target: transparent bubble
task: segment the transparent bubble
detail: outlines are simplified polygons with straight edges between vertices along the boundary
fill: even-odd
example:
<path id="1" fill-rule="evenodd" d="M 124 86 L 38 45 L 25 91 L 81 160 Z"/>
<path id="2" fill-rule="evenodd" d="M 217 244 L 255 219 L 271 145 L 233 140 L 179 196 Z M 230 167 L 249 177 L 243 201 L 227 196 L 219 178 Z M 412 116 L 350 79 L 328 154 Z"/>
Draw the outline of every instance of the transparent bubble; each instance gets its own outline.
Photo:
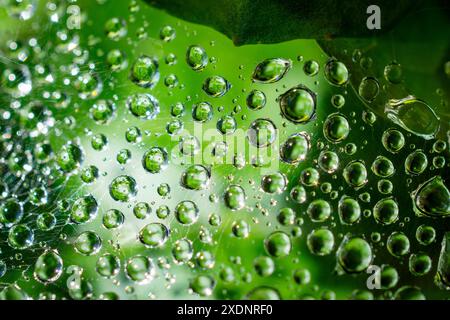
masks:
<path id="1" fill-rule="evenodd" d="M 343 107 L 345 103 L 345 97 L 339 94 L 336 94 L 332 96 L 331 101 L 331 102 L 334 107 L 339 109 Z"/>
<path id="2" fill-rule="evenodd" d="M 367 170 L 364 164 L 361 160 L 354 160 L 350 162 L 345 166 L 343 173 L 344 178 L 348 185 L 352 187 L 357 189 L 362 187 L 368 182 L 367 175 Z"/>
<path id="3" fill-rule="evenodd" d="M 339 165 L 339 158 L 337 154 L 335 152 L 331 151 L 322 151 L 319 156 L 318 159 L 318 164 L 321 169 L 326 172 L 330 174 L 334 172 L 338 169 Z"/>
<path id="4" fill-rule="evenodd" d="M 296 215 L 293 209 L 289 208 L 282 208 L 279 212 L 277 216 L 277 219 L 280 224 L 285 226 L 289 225 L 293 225 L 295 223 Z"/>
<path id="5" fill-rule="evenodd" d="M 361 80 L 358 90 L 358 92 L 362 99 L 366 101 L 367 102 L 372 102 L 377 96 L 379 92 L 380 88 L 380 87 L 379 83 L 377 79 L 373 77 L 366 77 Z"/>
<path id="6" fill-rule="evenodd" d="M 399 217 L 399 210 L 398 205 L 395 199 L 391 197 L 385 198 L 378 201 L 375 205 L 373 209 L 373 214 L 376 221 L 381 224 L 385 225 L 389 225 L 396 222 Z"/>
<path id="7" fill-rule="evenodd" d="M 341 223 L 349 225 L 351 225 L 355 223 L 360 220 L 361 214 L 361 208 L 358 201 L 355 199 L 347 196 L 343 196 L 340 200 L 338 206 L 338 212 L 340 219 Z"/>
<path id="8" fill-rule="evenodd" d="M 320 69 L 320 67 L 318 63 L 314 60 L 309 60 L 305 62 L 303 68 L 304 73 L 309 76 L 313 76 L 317 75 Z"/>
<path id="9" fill-rule="evenodd" d="M 435 176 L 417 187 L 415 191 L 411 193 L 415 212 L 419 215 L 423 215 L 433 217 L 445 217 L 450 215 L 450 191 L 444 183 L 444 180 L 439 176 Z"/>
<path id="10" fill-rule="evenodd" d="M 426 246 L 432 244 L 436 239 L 436 230 L 431 226 L 425 225 L 421 225 L 417 228 L 416 233 L 416 238 L 419 243 L 424 246 Z"/>
<path id="11" fill-rule="evenodd" d="M 411 286 L 403 286 L 396 291 L 394 295 L 394 299 L 399 300 L 425 300 L 426 298 L 423 294 L 420 288 Z"/>
<path id="12" fill-rule="evenodd" d="M 127 66 L 128 64 L 126 56 L 124 52 L 120 50 L 116 49 L 115 49 L 108 51 L 106 58 L 106 63 L 110 69 L 110 70 L 115 71 L 119 71 L 124 70 Z"/>
<path id="13" fill-rule="evenodd" d="M 174 104 L 171 106 L 171 115 L 174 117 L 182 117 L 185 113 L 185 106 L 183 103 L 179 102 Z"/>
<path id="14" fill-rule="evenodd" d="M 311 274 L 309 270 L 307 269 L 296 269 L 293 274 L 293 278 L 296 284 L 301 285 L 306 285 L 310 283 L 311 279 Z"/>
<path id="15" fill-rule="evenodd" d="M 21 220 L 24 214 L 22 203 L 17 200 L 18 199 L 13 198 L 9 198 L 6 200 L 1 202 L 0 207 L 0 222 L 4 224 L 9 225 L 17 223 Z"/>
<path id="16" fill-rule="evenodd" d="M 275 270 L 275 265 L 274 261 L 270 257 L 260 256 L 255 259 L 253 263 L 254 267 L 255 270 L 258 275 L 262 277 L 267 277 L 271 275 L 272 275 Z"/>
<path id="17" fill-rule="evenodd" d="M 248 238 L 248 237 L 250 233 L 250 227 L 248 223 L 244 220 L 237 220 L 239 221 L 235 221 L 232 226 L 232 234 L 238 238 Z"/>
<path id="18" fill-rule="evenodd" d="M 91 71 L 80 74 L 77 78 L 74 83 L 75 88 L 78 92 L 79 97 L 84 100 L 87 99 L 93 99 L 99 96 L 103 89 L 103 83 L 100 77 L 97 73 Z"/>
<path id="19" fill-rule="evenodd" d="M 56 226 L 57 220 L 55 216 L 51 213 L 47 212 L 46 212 L 39 214 L 39 215 L 36 219 L 36 224 L 38 228 L 39 229 L 43 231 L 48 231 L 52 230 Z"/>
<path id="20" fill-rule="evenodd" d="M 402 133 L 399 131 L 395 129 L 388 129 L 383 133 L 382 138 L 382 143 L 386 150 L 392 153 L 396 153 L 398 152 L 404 147 L 405 143 L 405 139 Z"/>
<path id="21" fill-rule="evenodd" d="M 391 176 L 395 173 L 395 168 L 391 160 L 383 156 L 377 156 L 377 157 L 372 164 L 371 169 L 376 176 L 380 177 L 387 178 Z"/>
<path id="22" fill-rule="evenodd" d="M 91 141 L 91 145 L 94 150 L 99 151 L 105 150 L 108 144 L 108 140 L 107 137 L 103 134 L 99 133 L 101 134 L 96 134 L 92 136 Z"/>
<path id="23" fill-rule="evenodd" d="M 125 137 L 127 142 L 132 143 L 138 143 L 141 141 L 142 137 L 142 135 L 140 129 L 137 127 L 130 127 L 126 130 Z"/>
<path id="24" fill-rule="evenodd" d="M 211 295 L 215 287 L 216 282 L 215 281 L 213 277 L 208 275 L 198 275 L 190 281 L 189 286 L 190 289 L 195 293 L 203 297 Z"/>
<path id="25" fill-rule="evenodd" d="M 393 62 L 385 66 L 384 71 L 384 76 L 386 80 L 392 84 L 397 84 L 401 82 L 402 80 L 402 69 L 401 65 L 395 62 Z"/>
<path id="26" fill-rule="evenodd" d="M 292 188 L 290 192 L 290 196 L 293 201 L 300 204 L 305 202 L 306 200 L 306 191 L 304 187 L 300 185 L 297 185 Z"/>
<path id="27" fill-rule="evenodd" d="M 64 171 L 69 172 L 74 170 L 78 168 L 83 163 L 84 157 L 82 149 L 78 146 L 72 143 L 68 143 L 61 148 L 56 157 L 56 161 L 60 168 Z"/>
<path id="28" fill-rule="evenodd" d="M 424 253 L 418 253 L 416 254 L 412 254 L 409 258 L 409 269 L 411 273 L 415 276 L 422 276 L 430 272 L 432 265 L 432 261 L 430 257 L 426 254 Z"/>
<path id="29" fill-rule="evenodd" d="M 314 168 L 310 167 L 303 170 L 302 171 L 300 175 L 300 180 L 303 185 L 310 187 L 317 186 L 319 183 L 320 175 L 318 171 Z"/>
<path id="30" fill-rule="evenodd" d="M 233 116 L 227 115 L 228 116 L 221 117 L 217 122 L 217 128 L 220 133 L 224 135 L 230 135 L 234 133 L 236 131 L 237 125 L 235 118 Z"/>
<path id="31" fill-rule="evenodd" d="M 160 39 L 166 42 L 169 42 L 175 39 L 176 35 L 176 33 L 175 29 L 171 26 L 169 25 L 165 25 L 167 26 L 162 27 L 160 31 Z"/>
<path id="32" fill-rule="evenodd" d="M 224 198 L 225 204 L 227 207 L 233 211 L 238 210 L 240 210 L 245 207 L 245 201 L 246 197 L 244 189 L 239 185 L 231 185 L 226 188 L 224 195 Z"/>
<path id="33" fill-rule="evenodd" d="M 405 97 L 407 98 L 396 100 L 390 100 L 385 109 L 385 113 L 389 119 L 404 129 L 412 133 L 425 139 L 433 139 L 439 131 L 440 127 L 440 122 L 439 118 L 431 107 L 425 102 L 412 96 Z"/>
<path id="34" fill-rule="evenodd" d="M 189 239 L 185 238 L 183 238 L 176 241 L 172 248 L 172 254 L 174 258 L 177 262 L 186 262 L 190 260 L 192 258 L 193 254 L 193 248 L 192 243 Z"/>

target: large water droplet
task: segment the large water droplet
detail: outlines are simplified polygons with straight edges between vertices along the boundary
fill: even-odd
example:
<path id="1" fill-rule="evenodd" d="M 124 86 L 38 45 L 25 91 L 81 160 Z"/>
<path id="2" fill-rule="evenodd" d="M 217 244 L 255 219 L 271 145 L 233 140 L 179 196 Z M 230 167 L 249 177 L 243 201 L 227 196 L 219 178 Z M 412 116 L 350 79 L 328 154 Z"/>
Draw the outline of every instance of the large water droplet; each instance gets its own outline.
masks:
<path id="1" fill-rule="evenodd" d="M 435 137 L 439 130 L 440 126 L 440 119 L 429 105 L 423 101 L 412 96 L 411 96 L 398 100 L 390 100 L 389 102 L 385 107 L 385 111 L 389 119 L 406 130 L 425 139 L 431 139 Z"/>

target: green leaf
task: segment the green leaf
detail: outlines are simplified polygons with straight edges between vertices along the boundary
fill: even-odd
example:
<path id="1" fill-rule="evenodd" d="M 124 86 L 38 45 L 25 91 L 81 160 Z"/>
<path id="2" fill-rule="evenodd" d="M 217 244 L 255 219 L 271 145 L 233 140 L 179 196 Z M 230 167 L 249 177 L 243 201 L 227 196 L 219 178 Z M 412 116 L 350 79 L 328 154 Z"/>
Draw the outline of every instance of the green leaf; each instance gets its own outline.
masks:
<path id="1" fill-rule="evenodd" d="M 411 11 L 419 9 L 422 1 L 409 1 L 405 0 L 397 1 L 376 1 L 381 11 L 381 30 L 369 30 L 366 25 L 366 21 L 369 16 L 366 12 L 368 7 L 374 2 L 369 0 L 357 1 L 341 1 L 327 0 L 319 1 L 297 0 L 211 0 L 207 1 L 195 0 L 145 0 L 151 5 L 165 10 L 171 14 L 188 21 L 210 26 L 228 36 L 237 45 L 260 43 L 273 43 L 302 38 L 308 38 L 321 39 L 337 37 L 351 37 L 366 36 L 385 32 L 398 23 L 399 19 Z"/>

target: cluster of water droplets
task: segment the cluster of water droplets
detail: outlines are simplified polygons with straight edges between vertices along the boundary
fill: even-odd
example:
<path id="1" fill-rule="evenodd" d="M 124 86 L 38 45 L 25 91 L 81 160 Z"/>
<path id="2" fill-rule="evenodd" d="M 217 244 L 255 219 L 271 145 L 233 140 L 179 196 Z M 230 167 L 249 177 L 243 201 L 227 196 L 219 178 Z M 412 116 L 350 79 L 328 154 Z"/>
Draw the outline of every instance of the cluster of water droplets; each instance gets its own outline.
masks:
<path id="1" fill-rule="evenodd" d="M 48 22 L 54 24 L 54 41 L 46 42 L 37 37 L 10 41 L 2 48 L 0 129 L 2 181 L 0 185 L 0 282 L 18 270 L 43 285 L 66 282 L 67 296 L 74 299 L 115 299 L 125 294 L 131 296 L 146 286 L 152 290 L 146 297 L 158 299 L 157 283 L 198 296 L 234 297 L 231 288 L 241 286 L 247 293 L 236 298 L 265 299 L 284 298 L 285 288 L 300 290 L 299 298 L 336 299 L 334 288 L 319 287 L 314 281 L 322 277 L 313 264 L 332 263 L 326 272 L 346 277 L 356 274 L 360 284 L 349 298 L 357 299 L 388 298 L 425 298 L 424 294 L 413 280 L 431 276 L 439 288 L 450 289 L 450 236 L 446 223 L 450 210 L 448 179 L 449 146 L 443 137 L 436 138 L 440 120 L 425 102 L 414 97 L 388 101 L 385 111 L 389 120 L 384 120 L 368 109 L 351 106 L 360 102 L 348 91 L 351 71 L 344 63 L 333 58 L 321 63 L 313 59 L 293 61 L 287 57 L 267 58 L 243 69 L 251 79 L 244 79 L 247 90 L 235 93 L 232 81 L 215 71 L 216 58 L 209 55 L 207 46 L 192 44 L 185 48 L 184 56 L 134 50 L 131 56 L 122 50 L 130 34 L 130 25 L 140 11 L 138 2 L 131 0 L 128 7 L 128 18 L 112 17 L 103 24 L 103 41 L 112 49 L 96 57 L 92 52 L 100 40 L 94 35 L 84 40 L 81 31 L 66 28 L 68 0 L 46 6 Z M 274 148 L 281 163 L 275 171 L 260 173 L 259 168 L 264 166 L 264 158 L 246 159 L 245 155 L 235 154 L 226 176 L 219 165 L 200 163 L 172 163 L 172 153 L 162 141 L 176 141 L 176 156 L 190 158 L 204 152 L 205 146 L 200 136 L 180 134 L 189 123 L 210 124 L 225 138 L 243 128 L 248 145 L 259 150 Z M 169 69 L 176 64 L 184 64 L 184 71 L 204 76 L 201 85 L 192 89 L 196 97 L 167 105 L 160 102 L 161 85 L 172 95 L 188 84 Z M 371 104 L 383 90 L 375 77 L 365 77 L 357 89 L 358 97 Z M 8 1 L 7 11 L 12 16 L 26 21 L 32 17 L 37 3 L 29 1 Z M 181 26 L 162 25 L 158 34 L 160 46 L 170 48 L 182 31 Z M 368 267 L 380 265 L 380 294 L 365 289 Z M 384 77 L 393 85 L 401 82 L 401 65 L 393 63 L 384 68 Z M 12 281 L 0 291 L 0 297 L 29 295 Z M 220 100 L 231 95 L 244 106 L 236 104 L 231 112 L 223 112 Z M 216 157 L 223 157 L 229 148 L 225 140 L 216 143 L 210 153 Z M 107 291 L 98 292 L 92 272 L 109 283 Z M 277 85 L 292 74 L 299 81 L 294 86 Z M 145 22 L 136 30 L 138 39 L 147 39 Z M 37 298 L 57 298 L 49 286 Z M 74 265 L 81 256 L 96 263 Z M 441 249 L 439 254 L 431 254 L 430 245 Z M 415 117 L 418 111 L 423 117 L 419 127 Z M 256 250 L 247 255 L 239 246 Z M 239 115 L 245 107 L 253 116 Z M 71 131 L 86 133 L 83 137 L 74 136 Z M 114 160 L 105 167 L 103 157 Z M 313 87 L 308 78 L 318 79 Z M 91 274 L 83 269 L 94 266 Z"/>

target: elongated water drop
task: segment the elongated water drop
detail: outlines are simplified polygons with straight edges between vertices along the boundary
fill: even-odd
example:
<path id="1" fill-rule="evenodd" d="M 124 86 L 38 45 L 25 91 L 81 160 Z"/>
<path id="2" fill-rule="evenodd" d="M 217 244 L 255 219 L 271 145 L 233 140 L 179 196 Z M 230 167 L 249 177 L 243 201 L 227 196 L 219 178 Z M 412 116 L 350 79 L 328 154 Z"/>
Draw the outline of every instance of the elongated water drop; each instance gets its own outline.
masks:
<path id="1" fill-rule="evenodd" d="M 267 59 L 258 64 L 253 73 L 252 78 L 253 82 L 266 83 L 272 83 L 280 80 L 289 70 L 292 65 L 292 61 L 287 59 L 279 58 L 273 58 L 271 59 Z"/>
<path id="2" fill-rule="evenodd" d="M 385 107 L 385 111 L 389 119 L 403 128 L 408 131 L 427 140 L 435 137 L 439 130 L 440 126 L 440 119 L 429 105 L 423 101 L 412 96 L 411 96 L 398 100 L 390 100 L 389 102 Z"/>

